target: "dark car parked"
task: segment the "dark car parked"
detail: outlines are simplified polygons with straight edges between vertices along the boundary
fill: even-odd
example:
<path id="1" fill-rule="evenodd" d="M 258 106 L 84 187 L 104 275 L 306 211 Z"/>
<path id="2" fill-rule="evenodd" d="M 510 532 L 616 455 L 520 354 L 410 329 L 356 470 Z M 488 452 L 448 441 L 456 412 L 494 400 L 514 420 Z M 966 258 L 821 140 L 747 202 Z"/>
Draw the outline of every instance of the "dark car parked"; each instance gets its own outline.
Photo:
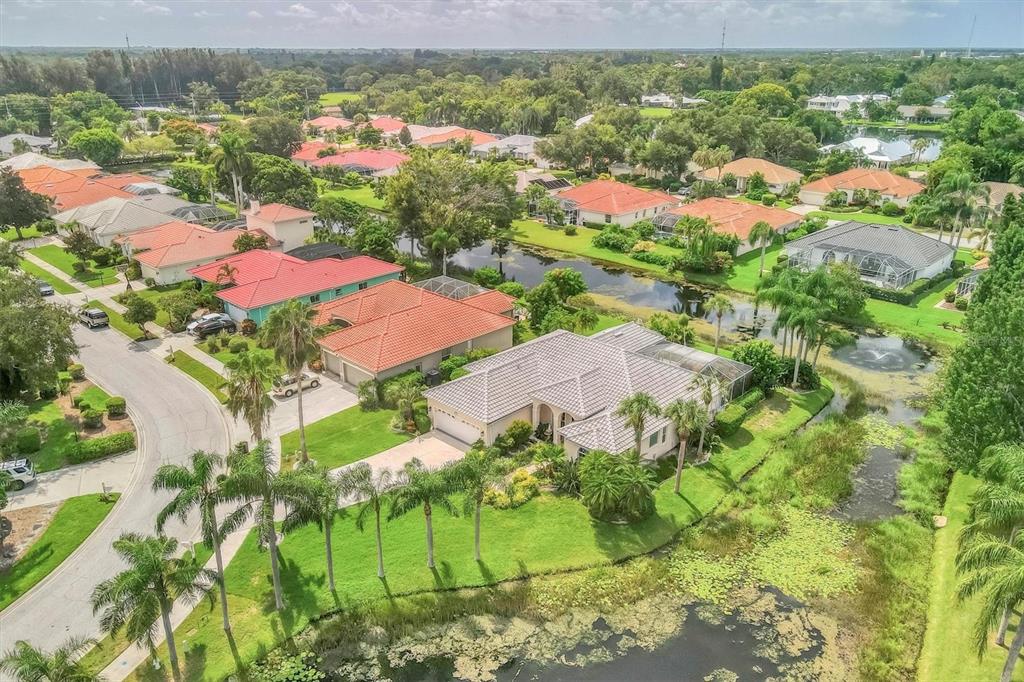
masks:
<path id="1" fill-rule="evenodd" d="M 236 323 L 230 319 L 218 318 L 201 322 L 195 326 L 192 332 L 198 339 L 202 340 L 209 336 L 217 334 L 224 330 L 233 334 L 236 330 Z"/>

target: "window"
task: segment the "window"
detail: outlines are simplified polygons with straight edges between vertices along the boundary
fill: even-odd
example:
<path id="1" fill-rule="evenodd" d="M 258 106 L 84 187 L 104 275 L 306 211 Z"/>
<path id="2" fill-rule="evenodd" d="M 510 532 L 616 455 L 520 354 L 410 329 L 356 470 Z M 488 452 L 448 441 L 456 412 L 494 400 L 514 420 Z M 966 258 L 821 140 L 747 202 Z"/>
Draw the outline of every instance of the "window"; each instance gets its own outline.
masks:
<path id="1" fill-rule="evenodd" d="M 661 434 L 661 441 L 662 443 L 666 442 L 667 438 L 667 426 L 663 428 Z"/>
<path id="2" fill-rule="evenodd" d="M 418 372 L 422 372 L 422 368 L 420 363 L 417 363 L 415 366 L 415 371 Z"/>
<path id="3" fill-rule="evenodd" d="M 367 288 L 368 284 L 367 282 L 360 282 L 358 286 L 358 290 L 363 290 Z"/>
<path id="4" fill-rule="evenodd" d="M 343 288 L 337 288 L 333 291 L 336 296 L 340 296 L 343 295 Z"/>
<path id="5" fill-rule="evenodd" d="M 315 294 L 310 296 L 310 303 L 316 303 L 320 301 L 321 299 L 321 294 Z"/>
<path id="6" fill-rule="evenodd" d="M 441 357 L 442 361 L 448 359 L 451 355 L 452 348 L 447 348 L 442 351 Z"/>
<path id="7" fill-rule="evenodd" d="M 655 433 L 652 433 L 649 439 L 649 446 L 653 446 L 657 444 L 658 442 L 658 432 L 653 432 Z"/>
<path id="8" fill-rule="evenodd" d="M 605 214 L 604 218 L 604 222 L 607 223 L 611 223 L 612 221 L 612 216 L 609 214 Z"/>

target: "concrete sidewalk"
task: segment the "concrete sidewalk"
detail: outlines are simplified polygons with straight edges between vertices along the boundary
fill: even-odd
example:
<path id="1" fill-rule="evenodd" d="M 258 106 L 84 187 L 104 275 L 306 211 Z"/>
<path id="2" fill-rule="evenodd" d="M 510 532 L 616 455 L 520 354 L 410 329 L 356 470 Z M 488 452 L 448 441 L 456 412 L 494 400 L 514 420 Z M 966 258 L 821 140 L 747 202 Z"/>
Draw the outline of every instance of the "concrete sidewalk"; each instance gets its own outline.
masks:
<path id="1" fill-rule="evenodd" d="M 137 451 L 130 452 L 96 461 L 68 467 L 37 475 L 36 481 L 20 491 L 9 492 L 9 509 L 20 509 L 28 507 L 62 501 L 72 497 L 94 493 L 124 491 L 131 477 L 139 456 Z"/>

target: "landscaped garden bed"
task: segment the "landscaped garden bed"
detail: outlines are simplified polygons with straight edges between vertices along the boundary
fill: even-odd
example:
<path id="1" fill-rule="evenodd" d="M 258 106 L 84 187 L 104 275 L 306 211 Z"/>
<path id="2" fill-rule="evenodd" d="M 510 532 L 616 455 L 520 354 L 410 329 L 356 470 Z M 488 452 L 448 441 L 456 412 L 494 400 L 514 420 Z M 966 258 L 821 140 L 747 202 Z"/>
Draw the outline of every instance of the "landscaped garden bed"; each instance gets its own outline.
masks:
<path id="1" fill-rule="evenodd" d="M 81 272 L 76 272 L 74 265 L 78 260 L 75 256 L 69 253 L 63 248 L 54 244 L 49 244 L 29 250 L 29 252 L 42 260 L 59 269 L 73 279 L 91 287 L 95 287 L 114 284 L 118 281 L 115 266 L 100 267 L 91 261 L 87 264 L 87 269 Z"/>

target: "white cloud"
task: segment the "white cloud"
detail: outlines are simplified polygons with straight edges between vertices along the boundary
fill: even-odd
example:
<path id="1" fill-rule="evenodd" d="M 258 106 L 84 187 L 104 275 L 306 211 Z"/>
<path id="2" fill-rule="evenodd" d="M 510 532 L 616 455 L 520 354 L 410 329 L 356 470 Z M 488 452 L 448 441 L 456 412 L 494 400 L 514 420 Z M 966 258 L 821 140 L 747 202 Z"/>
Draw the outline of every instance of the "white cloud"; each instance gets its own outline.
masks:
<path id="1" fill-rule="evenodd" d="M 206 10 L 200 10 L 193 13 L 192 17 L 201 18 L 205 18 L 222 16 L 221 13 L 214 12 L 210 12 Z"/>
<path id="2" fill-rule="evenodd" d="M 259 12 L 254 10 L 247 12 L 247 17 L 254 19 L 262 19 L 263 15 Z"/>
<path id="3" fill-rule="evenodd" d="M 307 7 L 301 3 L 295 3 L 290 5 L 287 9 L 277 11 L 276 14 L 282 17 L 303 18 L 305 19 L 318 17 L 317 12 Z"/>
<path id="4" fill-rule="evenodd" d="M 132 0 L 130 4 L 131 6 L 139 9 L 143 12 L 149 14 L 169 15 L 173 13 L 169 7 L 148 2 L 145 0 Z"/>

